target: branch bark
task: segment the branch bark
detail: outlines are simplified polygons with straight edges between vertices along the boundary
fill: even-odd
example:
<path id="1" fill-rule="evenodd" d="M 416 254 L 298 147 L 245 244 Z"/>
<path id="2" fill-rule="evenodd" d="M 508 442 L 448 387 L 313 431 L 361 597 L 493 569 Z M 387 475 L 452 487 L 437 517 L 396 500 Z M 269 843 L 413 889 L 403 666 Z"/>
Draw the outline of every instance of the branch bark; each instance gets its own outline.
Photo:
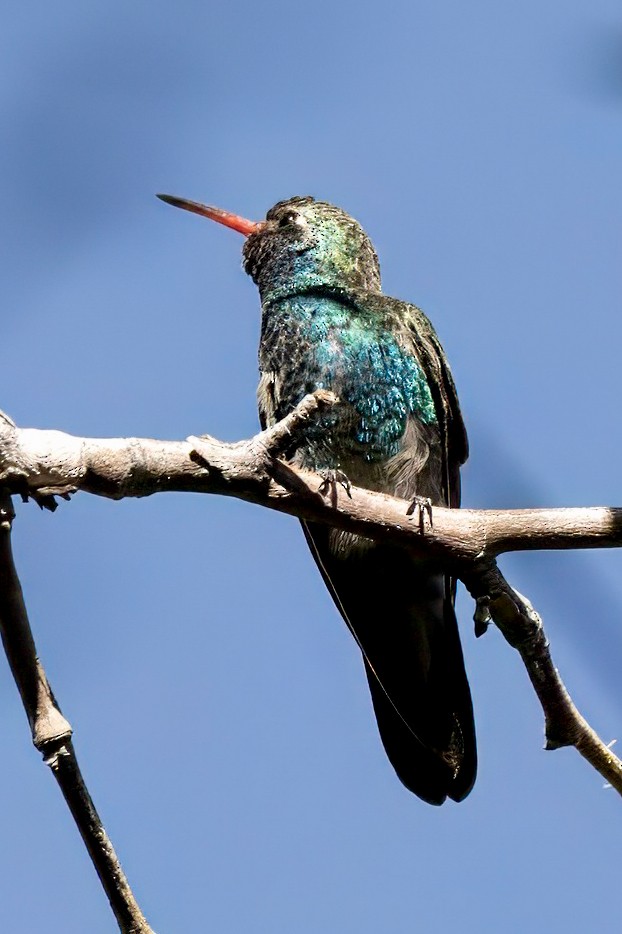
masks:
<path id="1" fill-rule="evenodd" d="M 533 687 L 542 707 L 545 718 L 546 750 L 552 750 L 572 745 L 605 779 L 609 785 L 622 794 L 622 762 L 600 738 L 576 708 L 553 662 L 541 618 L 528 600 L 509 585 L 494 561 L 478 565 L 464 566 L 459 576 L 476 601 L 477 606 L 475 616 L 476 635 L 483 635 L 490 620 L 494 621 L 509 644 L 519 652 Z"/>
<path id="2" fill-rule="evenodd" d="M 78 490 L 115 499 L 146 496 L 165 491 L 189 491 L 233 496 L 305 519 L 322 522 L 377 540 L 388 540 L 437 560 L 449 573 L 460 578 L 476 601 L 476 635 L 482 635 L 491 619 L 521 656 L 544 712 L 547 750 L 571 744 L 622 795 L 622 763 L 597 736 L 574 706 L 552 661 L 541 619 L 528 601 L 510 587 L 496 565 L 497 555 L 514 550 L 619 547 L 622 543 L 622 508 L 511 510 L 451 510 L 435 506 L 431 520 L 423 510 L 413 516 L 408 503 L 382 494 L 334 483 L 327 486 L 323 478 L 285 462 L 283 455 L 297 446 L 310 419 L 338 401 L 331 393 L 319 392 L 305 398 L 293 412 L 275 426 L 246 441 L 228 444 L 206 435 L 181 441 L 158 441 L 151 439 L 83 439 L 60 432 L 18 428 L 7 415 L 0 413 L 0 488 L 36 500 L 42 508 L 55 509 L 57 496 L 68 498 Z M 34 642 L 21 622 L 23 647 L 6 651 L 17 653 L 16 678 L 35 733 L 39 723 L 46 736 L 56 730 L 63 749 L 72 749 L 45 679 L 34 654 Z M 121 929 L 148 932 L 147 926 Z M 22 685 L 20 667 L 26 671 Z"/>
<path id="3" fill-rule="evenodd" d="M 620 547 L 622 543 L 622 507 L 503 510 L 452 510 L 434 506 L 433 528 L 426 523 L 423 536 L 418 516 L 408 515 L 405 501 L 352 486 L 349 491 L 334 483 L 328 496 L 321 494 L 322 478 L 278 459 L 285 447 L 293 447 L 307 420 L 324 407 L 337 401 L 327 392 L 307 397 L 294 413 L 275 426 L 246 441 L 226 443 L 206 435 L 181 441 L 160 441 L 139 438 L 109 439 L 78 438 L 61 432 L 19 428 L 0 412 L 0 486 L 36 500 L 43 508 L 56 508 L 55 496 L 68 497 L 78 490 L 115 499 L 146 496 L 165 491 L 192 492 L 229 495 L 305 519 L 326 523 L 373 539 L 389 539 L 447 562 L 476 561 L 519 550 Z"/>
<path id="4" fill-rule="evenodd" d="M 14 564 L 11 546 L 11 529 L 14 513 L 10 497 L 6 491 L 0 489 L 0 634 L 30 725 L 33 742 L 52 771 L 75 821 L 108 898 L 122 934 L 153 934 L 135 899 L 83 779 L 71 741 L 72 728 L 60 711 L 37 654 L 20 584 Z"/>

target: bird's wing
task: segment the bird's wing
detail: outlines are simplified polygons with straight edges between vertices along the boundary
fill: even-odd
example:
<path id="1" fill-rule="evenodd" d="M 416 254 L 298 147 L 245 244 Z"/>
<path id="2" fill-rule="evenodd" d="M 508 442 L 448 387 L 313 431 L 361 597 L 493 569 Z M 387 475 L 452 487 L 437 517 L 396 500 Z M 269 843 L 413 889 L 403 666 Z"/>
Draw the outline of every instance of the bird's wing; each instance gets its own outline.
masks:
<path id="1" fill-rule="evenodd" d="M 460 467 L 468 458 L 468 439 L 460 408 L 456 389 L 448 362 L 434 327 L 424 312 L 416 306 L 378 293 L 354 292 L 353 297 L 356 304 L 363 309 L 370 309 L 379 314 L 384 314 L 392 323 L 399 322 L 403 332 L 412 343 L 415 356 L 425 373 L 433 399 L 439 424 L 443 453 L 444 491 L 446 504 L 454 508 L 460 506 Z"/>

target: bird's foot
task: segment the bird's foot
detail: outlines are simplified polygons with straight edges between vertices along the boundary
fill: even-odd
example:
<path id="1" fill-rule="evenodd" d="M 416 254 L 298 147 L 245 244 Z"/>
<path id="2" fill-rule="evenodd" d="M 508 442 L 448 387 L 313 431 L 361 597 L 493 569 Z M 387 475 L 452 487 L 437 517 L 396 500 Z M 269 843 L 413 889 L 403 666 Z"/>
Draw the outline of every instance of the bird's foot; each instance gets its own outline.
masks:
<path id="1" fill-rule="evenodd" d="M 430 528 L 433 528 L 432 503 L 430 497 L 425 497 L 415 496 L 408 508 L 406 514 L 409 516 L 414 514 L 417 509 L 418 515 L 418 519 L 419 529 L 422 534 L 425 530 L 425 515 L 427 514 Z"/>
<path id="2" fill-rule="evenodd" d="M 342 486 L 350 499 L 351 497 L 351 489 L 352 485 L 348 477 L 340 468 L 332 469 L 323 470 L 319 472 L 323 479 L 317 491 L 322 495 L 326 495 L 329 491 L 335 492 L 337 484 Z"/>

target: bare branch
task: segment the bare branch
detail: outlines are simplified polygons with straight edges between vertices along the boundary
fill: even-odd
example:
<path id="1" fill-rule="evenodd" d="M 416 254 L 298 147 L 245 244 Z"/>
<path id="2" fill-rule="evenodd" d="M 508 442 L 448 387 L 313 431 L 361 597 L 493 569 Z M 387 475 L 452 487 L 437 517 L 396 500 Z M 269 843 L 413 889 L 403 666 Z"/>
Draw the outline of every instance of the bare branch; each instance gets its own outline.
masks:
<path id="1" fill-rule="evenodd" d="M 153 934 L 134 897 L 81 775 L 71 740 L 72 728 L 59 709 L 37 655 L 19 581 L 13 560 L 11 545 L 11 527 L 14 516 L 10 495 L 0 489 L 0 630 L 6 654 L 23 702 L 31 728 L 33 742 L 52 771 L 75 820 L 123 934 Z"/>
<path id="2" fill-rule="evenodd" d="M 507 584 L 494 562 L 498 554 L 515 550 L 619 547 L 622 543 L 622 508 L 604 508 L 519 510 L 451 510 L 434 506 L 433 529 L 413 517 L 406 502 L 378 493 L 333 483 L 329 499 L 322 495 L 322 478 L 278 458 L 297 444 L 308 420 L 338 400 L 328 392 L 306 397 L 297 409 L 273 427 L 249 440 L 228 445 L 209 436 L 191 437 L 185 442 L 157 441 L 149 439 L 80 439 L 60 432 L 20 429 L 7 417 L 0 417 L 0 484 L 51 509 L 58 495 L 68 496 L 78 490 L 114 498 L 145 496 L 164 491 L 189 491 L 230 495 L 308 520 L 322 522 L 377 540 L 389 540 L 434 559 L 463 581 L 477 601 L 476 632 L 485 632 L 485 623 L 492 617 L 509 643 L 519 651 L 545 714 L 547 749 L 572 744 L 622 795 L 622 764 L 600 740 L 575 708 L 552 662 L 540 618 L 527 601 Z"/>
<path id="3" fill-rule="evenodd" d="M 230 444 L 208 436 L 192 437 L 185 441 L 158 441 L 150 439 L 83 439 L 60 432 L 18 428 L 5 416 L 0 418 L 0 485 L 50 506 L 50 498 L 82 491 L 111 498 L 140 497 L 163 491 L 186 491 L 230 495 L 306 519 L 325 523 L 376 539 L 387 538 L 447 561 L 479 560 L 515 550 L 619 547 L 622 543 L 622 508 L 606 507 L 522 510 L 451 510 L 434 506 L 434 529 L 426 528 L 423 542 L 419 523 L 409 514 L 406 502 L 361 488 L 340 489 L 338 484 L 329 501 L 319 493 L 323 478 L 278 459 L 274 454 L 291 445 L 311 413 L 334 402 L 328 393 L 307 397 L 283 422 L 249 440 Z"/>
<path id="4" fill-rule="evenodd" d="M 510 587 L 494 562 L 475 567 L 466 565 L 459 577 L 477 602 L 476 619 L 476 634 L 482 634 L 491 617 L 509 643 L 518 651 L 540 702 L 545 716 L 546 749 L 551 750 L 566 746 L 575 746 L 577 750 L 606 780 L 615 789 L 622 795 L 622 763 L 603 742 L 578 711 L 567 691 L 552 660 L 541 618 L 526 598 Z"/>

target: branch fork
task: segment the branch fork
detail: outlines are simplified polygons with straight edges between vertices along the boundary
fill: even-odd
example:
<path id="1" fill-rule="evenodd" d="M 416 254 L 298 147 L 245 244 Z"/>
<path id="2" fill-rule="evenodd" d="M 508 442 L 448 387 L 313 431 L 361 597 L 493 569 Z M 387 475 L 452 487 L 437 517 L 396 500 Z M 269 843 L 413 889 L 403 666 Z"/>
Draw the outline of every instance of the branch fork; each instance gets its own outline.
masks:
<path id="1" fill-rule="evenodd" d="M 497 567 L 496 557 L 506 551 L 545 548 L 619 547 L 622 543 L 622 508 L 530 510 L 452 510 L 434 506 L 434 525 L 414 521 L 412 504 L 375 492 L 332 483 L 330 498 L 322 495 L 323 478 L 284 460 L 301 443 L 308 423 L 339 401 L 331 392 L 320 391 L 308 396 L 287 417 L 248 440 L 228 445 L 208 435 L 188 437 L 185 441 L 158 441 L 151 439 L 80 439 L 61 432 L 22 429 L 0 411 L 0 628 L 5 648 L 30 724 L 34 743 L 52 769 L 76 821 L 124 934 L 153 934 L 133 896 L 79 772 L 71 740 L 71 728 L 56 703 L 37 655 L 10 549 L 10 529 L 14 517 L 10 493 L 33 499 L 43 508 L 56 509 L 56 497 L 68 498 L 79 490 L 114 499 L 145 496 L 164 491 L 189 491 L 230 495 L 302 518 L 324 523 L 377 540 L 389 540 L 438 561 L 451 574 L 461 579 L 476 602 L 475 633 L 482 636 L 492 619 L 521 657 L 544 712 L 547 750 L 572 745 L 622 795 L 622 763 L 600 739 L 574 706 L 552 661 L 542 621 L 527 599 L 511 588 Z"/>

